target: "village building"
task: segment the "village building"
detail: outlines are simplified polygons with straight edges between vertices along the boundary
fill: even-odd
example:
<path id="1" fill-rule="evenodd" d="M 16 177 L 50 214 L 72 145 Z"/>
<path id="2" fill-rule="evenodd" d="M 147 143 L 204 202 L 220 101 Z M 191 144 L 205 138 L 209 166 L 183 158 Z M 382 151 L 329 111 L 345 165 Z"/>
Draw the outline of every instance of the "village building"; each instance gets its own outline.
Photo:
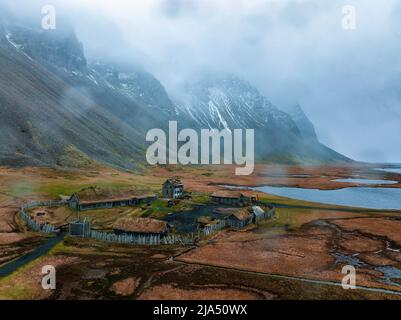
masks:
<path id="1" fill-rule="evenodd" d="M 259 198 L 258 195 L 252 195 L 250 198 L 250 202 L 254 205 L 255 205 L 259 202 Z"/>
<path id="2" fill-rule="evenodd" d="M 223 190 L 222 190 L 214 192 L 211 196 L 211 201 L 215 203 L 228 205 L 235 206 L 242 206 L 245 204 L 246 200 L 245 196 L 242 193 L 238 192 Z"/>
<path id="3" fill-rule="evenodd" d="M 177 199 L 183 198 L 184 186 L 180 179 L 176 177 L 173 178 L 170 178 L 165 181 L 162 186 L 162 193 L 164 198 Z"/>
<path id="4" fill-rule="evenodd" d="M 144 203 L 150 203 L 158 198 L 156 195 L 143 195 L 137 196 L 129 195 L 108 195 L 98 191 L 98 189 L 94 188 L 85 188 L 79 192 L 75 193 L 70 197 L 69 202 L 70 207 L 79 211 L 108 208 L 130 206 L 136 205 Z"/>
<path id="5" fill-rule="evenodd" d="M 91 226 L 89 221 L 85 218 L 83 221 L 79 220 L 72 222 L 69 226 L 69 232 L 70 236 L 77 237 L 81 237 L 83 238 L 89 236 L 89 235 L 91 231 Z"/>
<path id="6" fill-rule="evenodd" d="M 113 226 L 114 232 L 117 234 L 128 234 L 142 236 L 160 236 L 160 238 L 167 236 L 171 228 L 171 227 L 167 222 L 155 219 L 142 217 L 138 217 L 134 218 L 122 218 L 116 221 Z"/>
<path id="7" fill-rule="evenodd" d="M 268 219 L 274 218 L 275 214 L 275 208 L 268 206 L 249 206 L 240 208 L 228 207 L 222 207 L 216 209 L 212 212 L 223 217 L 221 219 L 225 221 L 227 226 L 235 228 L 242 228 L 252 223 L 258 223 L 263 220 Z"/>
<path id="8" fill-rule="evenodd" d="M 275 208 L 273 207 L 265 207 L 263 208 L 259 206 L 254 205 L 253 207 L 252 205 L 251 211 L 253 215 L 253 223 L 256 223 L 262 220 L 267 219 L 271 219 L 275 217 Z"/>
<path id="9" fill-rule="evenodd" d="M 263 219 L 265 215 L 265 211 L 259 206 L 252 206 L 253 220 L 256 221 L 260 219 Z"/>
<path id="10" fill-rule="evenodd" d="M 209 216 L 199 216 L 201 217 L 197 218 L 197 228 L 199 229 L 203 229 L 206 227 L 216 224 L 217 224 L 222 220 Z"/>
<path id="11" fill-rule="evenodd" d="M 225 218 L 226 222 L 227 225 L 234 228 L 242 228 L 253 222 L 253 216 L 254 218 L 252 211 L 248 208 L 241 208 L 243 209 L 236 210 Z"/>

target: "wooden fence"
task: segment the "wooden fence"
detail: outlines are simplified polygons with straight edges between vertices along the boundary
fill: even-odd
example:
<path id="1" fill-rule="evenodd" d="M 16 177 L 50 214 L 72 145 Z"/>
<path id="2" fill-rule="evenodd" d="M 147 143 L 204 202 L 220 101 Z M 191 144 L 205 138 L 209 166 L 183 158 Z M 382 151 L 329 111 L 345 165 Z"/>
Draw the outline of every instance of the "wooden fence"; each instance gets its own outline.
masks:
<path id="1" fill-rule="evenodd" d="M 264 212 L 257 215 L 255 215 L 255 223 L 259 223 L 261 220 L 270 219 L 268 218 L 273 218 L 275 215 L 275 208 L 273 207 L 274 208 L 270 208 L 270 210 Z"/>
<path id="2" fill-rule="evenodd" d="M 239 229 L 241 229 L 245 227 L 250 224 L 254 223 L 256 224 L 263 220 L 273 218 L 275 215 L 275 208 L 273 207 L 267 211 L 261 212 L 257 214 L 255 214 L 251 217 L 248 219 L 242 221 L 222 220 L 220 223 L 213 225 L 205 227 L 203 230 L 204 235 L 208 235 L 224 228 L 225 227 L 229 227 Z"/>
<path id="3" fill-rule="evenodd" d="M 20 209 L 20 216 L 22 220 L 26 222 L 28 229 L 37 232 L 48 233 L 46 234 L 56 233 L 61 231 L 52 225 L 47 223 L 45 224 L 40 224 L 33 220 L 27 212 L 30 208 L 45 206 L 51 207 L 55 206 L 64 205 L 69 202 L 64 200 L 60 201 L 50 200 L 51 201 L 34 202 L 30 202 L 22 205 Z"/>
<path id="4" fill-rule="evenodd" d="M 241 221 L 237 221 L 227 220 L 226 222 L 227 226 L 233 228 L 237 229 L 241 229 L 252 223 L 252 218 L 249 218 L 249 219 Z"/>
<path id="5" fill-rule="evenodd" d="M 191 245 L 193 244 L 195 239 L 194 234 L 182 235 L 172 235 L 161 238 L 159 235 L 143 235 L 121 234 L 116 234 L 112 232 L 108 232 L 98 231 L 93 230 L 89 233 L 89 237 L 96 240 L 123 244 L 146 245 L 174 244 Z"/>
<path id="6" fill-rule="evenodd" d="M 207 236 L 220 230 L 226 227 L 227 225 L 227 221 L 225 220 L 221 220 L 219 223 L 207 226 L 201 230 L 201 233 L 205 236 Z"/>
<path id="7" fill-rule="evenodd" d="M 196 238 L 194 233 L 184 235 L 174 234 L 162 238 L 158 235 L 145 235 L 117 234 L 110 232 L 96 231 L 89 228 L 88 232 L 83 236 L 97 240 L 115 243 L 139 245 L 150 245 L 173 244 L 190 245 L 194 244 Z M 29 229 L 35 231 L 45 233 L 55 233 L 61 231 L 50 224 L 39 224 L 30 217 L 26 210 L 36 207 L 46 206 L 51 207 L 69 204 L 67 199 L 59 201 L 55 200 L 49 200 L 51 201 L 33 202 L 27 203 L 22 205 L 20 211 L 20 216 L 26 223 Z M 239 228 L 243 228 L 253 222 L 257 223 L 265 219 L 274 217 L 275 213 L 275 208 L 270 208 L 270 210 L 253 216 L 255 218 L 235 223 L 229 220 L 222 220 L 215 224 L 207 226 L 198 232 L 198 237 L 206 237 L 226 227 Z"/>

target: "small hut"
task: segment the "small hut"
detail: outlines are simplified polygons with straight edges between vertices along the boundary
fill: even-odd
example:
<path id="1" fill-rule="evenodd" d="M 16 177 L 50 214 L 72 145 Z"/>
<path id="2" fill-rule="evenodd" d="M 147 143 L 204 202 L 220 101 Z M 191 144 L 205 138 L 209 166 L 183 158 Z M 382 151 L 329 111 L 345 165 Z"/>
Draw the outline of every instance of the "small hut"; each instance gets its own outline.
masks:
<path id="1" fill-rule="evenodd" d="M 70 223 L 69 228 L 69 232 L 70 236 L 77 237 L 83 237 L 81 238 L 88 237 L 90 234 L 91 230 L 91 226 L 89 221 L 85 218 L 83 221 L 79 220 Z"/>
<path id="2" fill-rule="evenodd" d="M 242 228 L 249 224 L 251 224 L 253 220 L 253 213 L 248 209 L 250 208 L 244 208 L 235 211 L 231 214 L 225 218 L 227 225 L 228 225 L 234 228 Z"/>
<path id="3" fill-rule="evenodd" d="M 266 213 L 265 212 L 260 206 L 252 206 L 252 211 L 254 216 L 254 220 L 257 221 L 265 218 Z"/>

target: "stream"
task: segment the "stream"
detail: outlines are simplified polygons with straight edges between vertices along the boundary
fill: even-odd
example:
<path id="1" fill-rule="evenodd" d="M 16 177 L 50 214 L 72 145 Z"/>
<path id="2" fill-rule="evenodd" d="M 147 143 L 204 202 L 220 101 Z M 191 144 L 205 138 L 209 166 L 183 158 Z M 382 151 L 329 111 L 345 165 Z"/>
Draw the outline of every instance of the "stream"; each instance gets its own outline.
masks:
<path id="1" fill-rule="evenodd" d="M 55 246 L 63 240 L 66 234 L 62 232 L 61 233 L 47 240 L 42 244 L 31 251 L 20 257 L 0 267 L 0 278 L 5 277 L 9 275 L 21 267 L 27 264 L 44 255 L 48 252 Z"/>

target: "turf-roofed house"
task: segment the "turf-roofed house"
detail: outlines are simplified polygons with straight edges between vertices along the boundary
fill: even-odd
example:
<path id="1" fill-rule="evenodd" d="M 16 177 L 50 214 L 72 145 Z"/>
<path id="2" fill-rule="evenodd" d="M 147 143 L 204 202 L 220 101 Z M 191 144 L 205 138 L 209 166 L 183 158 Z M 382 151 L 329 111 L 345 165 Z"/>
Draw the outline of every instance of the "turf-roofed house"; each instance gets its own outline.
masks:
<path id="1" fill-rule="evenodd" d="M 162 238 L 168 235 L 171 227 L 167 222 L 159 220 L 146 217 L 137 217 L 133 218 L 121 218 L 114 223 L 113 229 L 116 234 L 129 234 L 139 236 L 159 236 Z"/>
<path id="2" fill-rule="evenodd" d="M 78 192 L 72 195 L 69 201 L 70 207 L 79 211 L 107 208 L 130 206 L 132 206 L 144 203 L 150 203 L 158 198 L 153 194 L 137 195 L 105 192 L 104 190 L 99 189 L 95 187 L 90 187 L 81 190 Z"/>

